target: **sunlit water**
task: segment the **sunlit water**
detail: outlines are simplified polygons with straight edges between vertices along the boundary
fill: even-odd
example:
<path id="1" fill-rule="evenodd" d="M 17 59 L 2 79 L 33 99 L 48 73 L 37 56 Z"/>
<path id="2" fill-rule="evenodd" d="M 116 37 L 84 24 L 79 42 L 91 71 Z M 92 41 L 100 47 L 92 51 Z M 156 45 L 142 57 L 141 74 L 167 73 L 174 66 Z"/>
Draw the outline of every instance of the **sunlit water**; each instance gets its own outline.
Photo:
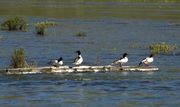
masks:
<path id="1" fill-rule="evenodd" d="M 58 15 L 50 15 L 48 12 L 48 17 L 57 16 L 56 18 L 38 17 L 31 17 L 31 14 L 26 16 L 22 11 L 22 14 L 27 18 L 29 25 L 29 31 L 25 32 L 12 32 L 0 30 L 0 68 L 4 68 L 10 66 L 10 58 L 12 53 L 15 48 L 20 47 L 24 48 L 26 55 L 27 62 L 31 63 L 35 61 L 38 66 L 47 66 L 49 61 L 56 59 L 62 56 L 66 65 L 72 66 L 73 59 L 76 56 L 75 51 L 79 49 L 82 51 L 82 56 L 84 57 L 84 61 L 83 65 L 93 65 L 97 63 L 101 65 L 108 65 L 115 59 L 120 57 L 126 51 L 129 55 L 129 62 L 125 65 L 137 65 L 141 59 L 150 54 L 147 48 L 148 44 L 165 42 L 169 44 L 176 44 L 180 47 L 180 25 L 178 20 L 160 20 L 161 18 L 157 20 L 146 19 L 134 19 L 118 18 L 113 16 L 100 18 L 97 14 L 93 17 L 82 19 L 80 19 L 76 16 L 70 15 L 71 18 L 64 17 L 62 18 Z M 15 107 L 27 106 L 31 107 L 36 106 L 48 107 L 50 106 L 57 107 L 61 106 L 64 107 L 114 107 L 176 107 L 180 106 L 180 101 L 179 103 L 180 95 L 180 52 L 179 48 L 175 51 L 171 52 L 167 55 L 162 55 L 162 54 L 155 56 L 155 60 L 152 66 L 157 66 L 160 70 L 157 72 L 149 72 L 145 73 L 139 72 L 134 73 L 132 72 L 112 73 L 114 72 L 106 73 L 89 73 L 51 74 L 17 75 L 0 75 L 0 106 Z M 58 26 L 49 28 L 46 32 L 45 36 L 39 36 L 35 34 L 34 23 L 47 20 L 57 22 Z M 43 6 L 53 6 L 46 3 L 46 5 L 42 5 L 38 3 L 34 2 L 30 4 L 30 9 L 32 5 L 36 7 Z M 77 37 L 75 33 L 82 32 L 86 32 L 87 36 L 85 37 Z M 78 2 L 76 5 L 96 5 L 91 2 L 83 4 Z M 0 23 L 7 17 L 1 12 Z M 105 6 L 109 7 L 108 3 L 100 2 Z M 145 2 L 145 8 L 147 5 L 154 6 L 154 3 L 146 4 Z M 72 8 L 72 5 L 64 3 L 68 6 Z M 171 8 L 176 4 L 170 4 Z M 122 6 L 121 2 L 119 4 L 118 5 Z M 103 9 L 103 11 L 109 11 L 104 9 Z M 14 13 L 18 14 L 17 11 Z M 125 4 L 129 6 L 126 2 Z M 168 6 L 168 4 L 163 4 Z M 34 13 L 35 16 L 38 16 Z"/>

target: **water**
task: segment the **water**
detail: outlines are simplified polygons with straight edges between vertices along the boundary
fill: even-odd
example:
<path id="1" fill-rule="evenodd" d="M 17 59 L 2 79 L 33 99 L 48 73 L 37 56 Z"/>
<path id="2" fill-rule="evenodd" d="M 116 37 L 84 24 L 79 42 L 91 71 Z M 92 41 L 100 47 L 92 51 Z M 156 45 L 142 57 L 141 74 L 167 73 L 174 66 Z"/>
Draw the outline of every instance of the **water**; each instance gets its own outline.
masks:
<path id="1" fill-rule="evenodd" d="M 160 107 L 179 106 L 179 83 L 180 85 L 179 77 L 179 73 L 171 72 L 160 72 L 156 73 L 150 72 L 152 73 L 88 73 L 66 74 L 48 74 L 26 75 L 7 75 L 1 76 L 1 91 L 0 89 L 1 94 L 0 101 L 1 105 L 8 106 L 32 106 L 30 107 L 37 106 L 47 106 L 45 107 L 52 106 L 58 107 L 60 106 L 65 107 L 63 106 L 72 107 L 70 106 L 76 107 L 83 106 L 90 107 L 94 106 L 97 107 L 101 106 L 106 107 L 112 106 L 116 107 L 120 106 L 127 107 L 137 107 L 142 106 L 140 107 L 155 106 Z"/>
<path id="2" fill-rule="evenodd" d="M 10 63 L 10 57 L 14 49 L 18 47 L 23 47 L 26 53 L 26 58 L 29 63 L 34 61 L 37 62 L 37 66 L 46 66 L 48 61 L 58 58 L 62 56 L 66 65 L 72 65 L 73 58 L 76 56 L 75 51 L 80 49 L 84 58 L 84 65 L 94 65 L 98 60 L 102 66 L 110 63 L 115 59 L 121 56 L 125 52 L 129 53 L 129 61 L 127 65 L 137 65 L 141 59 L 149 54 L 149 50 L 144 48 L 150 44 L 160 42 L 165 42 L 169 44 L 176 44 L 180 46 L 179 6 L 179 2 L 163 3 L 165 2 L 99 2 L 88 2 L 72 1 L 68 2 L 64 1 L 59 2 L 55 0 L 41 2 L 37 0 L 27 1 L 16 0 L 18 2 L 0 0 L 1 9 L 9 12 L 0 11 L 0 22 L 12 15 L 21 15 L 27 18 L 29 25 L 29 31 L 25 32 L 11 32 L 0 30 L 0 68 L 6 68 Z M 52 106 L 73 107 L 95 107 L 99 107 L 100 106 L 107 107 L 111 106 L 116 107 L 122 106 L 123 107 L 176 107 L 180 106 L 179 100 L 180 98 L 179 90 L 180 78 L 180 51 L 179 48 L 167 55 L 157 55 L 153 64 L 160 69 L 158 72 L 150 72 L 144 73 L 140 72 L 104 73 L 94 73 L 46 74 L 24 75 L 4 75 L 0 74 L 0 105 L 4 107 L 25 106 L 35 107 L 39 106 L 46 107 Z M 34 23 L 46 20 L 53 21 L 58 23 L 57 27 L 48 28 L 44 37 L 35 35 Z M 84 37 L 76 37 L 75 34 L 81 31 L 86 32 L 88 36 Z M 132 45 L 137 45 L 137 48 L 133 48 Z M 140 13 L 138 12 L 143 12 L 139 14 L 134 14 L 134 12 Z M 113 8 L 114 4 L 118 8 Z M 46 12 L 42 10 L 46 8 Z"/>

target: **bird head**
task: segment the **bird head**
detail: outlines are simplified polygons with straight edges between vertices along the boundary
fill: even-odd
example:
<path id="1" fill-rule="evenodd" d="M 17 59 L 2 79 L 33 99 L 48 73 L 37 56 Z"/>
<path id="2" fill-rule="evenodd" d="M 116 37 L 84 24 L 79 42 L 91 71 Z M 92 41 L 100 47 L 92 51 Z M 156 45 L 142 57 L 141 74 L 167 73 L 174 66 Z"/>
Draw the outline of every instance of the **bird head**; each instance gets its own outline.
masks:
<path id="1" fill-rule="evenodd" d="M 79 56 L 81 54 L 80 50 L 77 50 L 76 53 L 78 53 Z"/>
<path id="2" fill-rule="evenodd" d="M 127 56 L 129 54 L 125 53 L 123 54 L 123 58 Z"/>
<path id="3" fill-rule="evenodd" d="M 63 60 L 63 58 L 61 56 L 58 60 L 58 62 Z"/>
<path id="4" fill-rule="evenodd" d="M 154 55 L 155 54 L 150 54 L 149 58 L 150 57 L 153 57 Z"/>

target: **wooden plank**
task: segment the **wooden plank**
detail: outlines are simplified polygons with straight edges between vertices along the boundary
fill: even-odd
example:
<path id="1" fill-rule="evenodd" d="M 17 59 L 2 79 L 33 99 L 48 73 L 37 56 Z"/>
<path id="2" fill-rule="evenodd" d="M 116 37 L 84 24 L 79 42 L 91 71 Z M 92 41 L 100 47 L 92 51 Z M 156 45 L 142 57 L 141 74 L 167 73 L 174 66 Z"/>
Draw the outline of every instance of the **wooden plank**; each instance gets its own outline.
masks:
<path id="1" fill-rule="evenodd" d="M 62 73 L 79 72 L 113 72 L 130 71 L 140 71 L 145 72 L 152 71 L 156 71 L 160 70 L 156 67 L 144 67 L 128 66 L 119 67 L 115 66 L 78 66 L 72 67 L 66 66 L 54 67 L 48 66 L 50 67 L 43 67 L 27 68 L 20 68 L 2 69 L 1 68 L 0 73 L 7 74 L 28 74 L 45 73 L 51 73 L 55 72 Z"/>

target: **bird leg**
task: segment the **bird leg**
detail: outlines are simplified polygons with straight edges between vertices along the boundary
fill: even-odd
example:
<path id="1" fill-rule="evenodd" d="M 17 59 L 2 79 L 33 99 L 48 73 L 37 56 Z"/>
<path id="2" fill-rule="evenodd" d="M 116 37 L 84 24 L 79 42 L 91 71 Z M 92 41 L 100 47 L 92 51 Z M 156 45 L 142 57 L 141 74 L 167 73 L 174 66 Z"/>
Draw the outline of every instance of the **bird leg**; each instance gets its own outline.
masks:
<path id="1" fill-rule="evenodd" d="M 119 67 L 122 67 L 122 63 L 119 63 Z"/>
<path id="2" fill-rule="evenodd" d="M 145 67 L 149 67 L 149 64 L 144 63 Z"/>

